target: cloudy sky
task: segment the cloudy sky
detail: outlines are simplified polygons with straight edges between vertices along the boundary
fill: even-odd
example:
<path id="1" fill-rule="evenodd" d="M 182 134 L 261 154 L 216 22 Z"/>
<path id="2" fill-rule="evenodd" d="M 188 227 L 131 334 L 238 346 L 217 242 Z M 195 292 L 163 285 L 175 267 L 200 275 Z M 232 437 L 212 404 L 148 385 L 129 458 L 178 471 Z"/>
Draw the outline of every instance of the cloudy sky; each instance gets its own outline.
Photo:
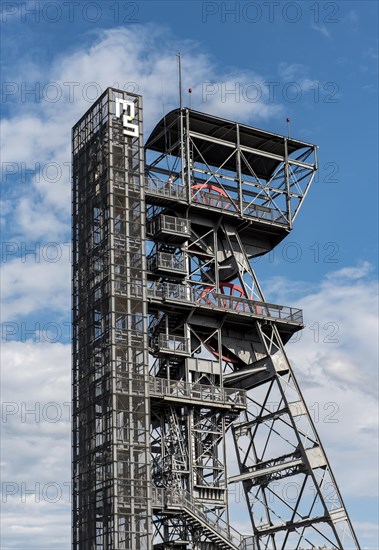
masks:
<path id="1" fill-rule="evenodd" d="M 377 549 L 377 447 L 377 166 L 377 2 L 149 2 L 82 2 L 2 2 L 2 235 L 2 423 L 2 510 L 1 549 L 69 549 L 70 537 L 70 128 L 107 85 L 143 94 L 146 136 L 163 113 L 177 106 L 176 51 L 182 52 L 184 87 L 192 87 L 192 107 L 280 133 L 286 133 L 286 116 L 290 116 L 292 136 L 319 145 L 320 172 L 298 217 L 292 234 L 268 256 L 255 264 L 268 301 L 303 307 L 306 327 L 298 339 L 287 347 L 363 548 Z"/>

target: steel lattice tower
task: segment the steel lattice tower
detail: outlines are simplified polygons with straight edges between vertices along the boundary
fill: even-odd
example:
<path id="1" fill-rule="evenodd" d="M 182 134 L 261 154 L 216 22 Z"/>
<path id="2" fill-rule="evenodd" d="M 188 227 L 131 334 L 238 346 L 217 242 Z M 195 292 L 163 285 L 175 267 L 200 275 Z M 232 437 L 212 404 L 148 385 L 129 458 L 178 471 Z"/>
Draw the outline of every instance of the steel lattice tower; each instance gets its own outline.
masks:
<path id="1" fill-rule="evenodd" d="M 73 544 L 74 550 L 132 550 L 295 549 L 321 547 L 356 550 L 359 545 L 328 462 L 283 346 L 303 325 L 302 310 L 266 302 L 252 267 L 252 260 L 269 252 L 287 236 L 317 170 L 316 146 L 310 144 L 187 109 L 171 111 L 156 125 L 143 149 L 141 96 L 109 88 L 73 128 L 73 321 L 74 327 L 73 384 Z M 241 487 L 246 503 L 246 517 L 251 519 L 250 535 L 242 535 L 231 526 L 229 511 L 236 488 Z M 289 498 L 287 490 L 289 481 L 298 490 Z"/>

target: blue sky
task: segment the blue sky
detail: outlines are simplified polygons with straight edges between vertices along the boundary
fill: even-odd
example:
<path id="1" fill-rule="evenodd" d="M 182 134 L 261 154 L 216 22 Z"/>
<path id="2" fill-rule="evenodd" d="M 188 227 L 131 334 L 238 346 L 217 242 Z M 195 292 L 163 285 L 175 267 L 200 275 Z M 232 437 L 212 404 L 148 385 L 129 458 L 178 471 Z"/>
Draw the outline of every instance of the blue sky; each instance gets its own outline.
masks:
<path id="1" fill-rule="evenodd" d="M 299 342 L 288 344 L 307 401 L 323 412 L 317 425 L 364 548 L 378 548 L 375 503 L 377 499 L 377 421 L 376 373 L 377 233 L 377 158 L 378 10 L 376 2 L 83 2 L 77 3 L 45 2 L 2 3 L 2 130 L 3 336 L 2 399 L 7 404 L 1 430 L 6 445 L 2 455 L 3 481 L 7 482 L 3 511 L 2 548 L 69 548 L 69 518 L 68 486 L 70 475 L 69 403 L 70 363 L 69 333 L 70 309 L 70 128 L 107 85 L 126 87 L 144 95 L 146 135 L 163 113 L 177 106 L 176 51 L 182 52 L 184 88 L 193 87 L 192 107 L 279 133 L 286 133 L 286 116 L 291 117 L 291 136 L 318 144 L 320 170 L 297 219 L 292 233 L 271 255 L 255 264 L 268 301 L 303 307 L 307 325 Z M 327 421 L 330 402 L 338 406 L 337 423 Z M 51 422 L 47 405 L 54 402 L 57 421 Z M 46 499 L 47 489 L 63 493 L 55 503 L 52 492 Z M 337 330 L 337 338 L 330 338 L 330 328 Z M 38 413 L 24 415 L 33 406 Z M 26 251 L 37 247 L 34 257 Z"/>

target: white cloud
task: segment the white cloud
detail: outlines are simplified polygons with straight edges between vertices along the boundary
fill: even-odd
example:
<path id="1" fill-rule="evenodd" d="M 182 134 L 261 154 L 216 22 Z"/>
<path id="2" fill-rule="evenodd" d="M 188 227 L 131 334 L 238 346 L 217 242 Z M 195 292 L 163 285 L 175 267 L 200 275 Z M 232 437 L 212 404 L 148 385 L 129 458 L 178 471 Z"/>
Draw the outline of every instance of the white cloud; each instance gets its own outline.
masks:
<path id="1" fill-rule="evenodd" d="M 2 420 L 1 425 L 2 449 L 2 512 L 1 516 L 2 548 L 56 548 L 68 548 L 70 538 L 70 480 L 71 476 L 70 467 L 71 458 L 70 417 L 71 345 L 37 343 L 8 342 L 2 345 L 2 369 L 1 376 Z"/>
<path id="2" fill-rule="evenodd" d="M 290 96 L 295 95 L 295 89 L 297 89 L 297 94 L 304 94 L 312 90 L 316 90 L 319 83 L 317 79 L 313 79 L 308 76 L 309 72 L 310 72 L 308 67 L 302 64 L 281 62 L 278 67 L 278 72 L 279 76 L 283 81 L 284 86 L 288 85 L 288 89 L 287 92 Z M 283 90 L 287 90 L 285 86 Z"/>
<path id="3" fill-rule="evenodd" d="M 294 63 L 290 64 L 286 62 L 280 62 L 278 69 L 279 76 L 283 79 L 287 81 L 291 81 L 297 78 L 300 73 L 304 73 L 309 69 L 302 64 L 298 64 Z"/>
<path id="4" fill-rule="evenodd" d="M 352 9 L 351 11 L 350 9 L 345 18 L 346 20 L 351 22 L 354 23 L 358 22 L 359 18 L 357 11 Z"/>
<path id="5" fill-rule="evenodd" d="M 2 264 L 1 270 L 2 302 L 2 321 L 12 322 L 32 314 L 40 314 L 44 311 L 54 312 L 60 316 L 69 316 L 70 300 L 70 286 L 71 276 L 69 255 L 70 247 L 63 244 L 52 243 L 46 246 L 35 243 L 35 255 L 23 255 L 24 262 L 19 258 L 15 258 Z M 48 261 L 56 259 L 58 261 Z"/>
<path id="6" fill-rule="evenodd" d="M 293 304 L 293 288 L 298 296 L 298 306 L 303 307 L 307 324 L 298 343 L 288 343 L 287 349 L 306 400 L 309 406 L 347 506 L 354 521 L 356 512 L 354 502 L 377 498 L 377 465 L 373 450 L 373 442 L 377 436 L 378 408 L 375 385 L 377 375 L 375 302 L 377 293 L 377 286 L 370 277 L 370 264 L 364 263 L 357 267 L 343 268 L 330 274 L 317 286 L 310 287 L 305 284 L 281 280 L 275 287 L 266 282 L 267 297 L 279 303 Z M 62 486 L 62 492 L 69 490 L 64 484 L 70 481 L 70 441 L 68 417 L 69 409 L 63 404 L 70 401 L 70 349 L 69 345 L 8 342 L 3 347 L 2 366 L 3 402 L 16 402 L 18 409 L 7 408 L 7 422 L 2 426 L 4 446 L 10 450 L 3 457 L 3 481 L 26 482 L 26 488 L 33 487 L 37 481 L 41 484 L 40 492 L 47 482 L 55 482 Z M 26 542 L 32 537 L 42 549 L 59 533 L 61 543 L 69 540 L 69 502 L 63 498 L 57 503 L 47 503 L 45 507 L 35 501 L 35 496 L 29 497 L 29 504 L 20 503 L 20 486 L 18 494 L 8 500 L 3 521 L 12 541 L 18 541 L 18 547 L 26 547 Z M 32 414 L 26 416 L 27 422 L 22 422 L 22 402 L 29 411 L 37 401 L 41 404 L 40 415 L 48 402 L 61 404 L 63 416 L 60 422 L 35 422 Z M 375 548 L 375 525 L 356 523 L 357 531 L 369 548 Z M 238 516 L 242 527 L 245 520 L 245 505 L 242 499 L 233 514 Z M 338 330 L 334 335 L 324 325 L 335 322 Z M 42 286 L 28 289 L 28 294 L 38 295 L 42 290 Z M 44 297 L 46 301 L 55 292 L 52 285 Z M 248 526 L 244 525 L 244 531 L 249 532 Z"/>
<path id="7" fill-rule="evenodd" d="M 378 59 L 378 49 L 377 47 L 375 48 L 371 47 L 369 48 L 363 52 L 363 57 L 367 58 L 377 63 Z"/>
<path id="8" fill-rule="evenodd" d="M 320 33 L 325 37 L 329 39 L 331 38 L 331 34 L 330 32 L 325 25 L 317 25 L 316 23 L 312 23 L 311 28 L 312 26 L 312 29 Z"/>
<path id="9" fill-rule="evenodd" d="M 29 185 L 20 188 L 21 196 L 9 225 L 33 238 L 44 237 L 48 222 L 53 231 L 61 235 L 64 227 L 68 230 L 70 203 L 70 179 L 67 167 L 70 160 L 71 127 L 90 106 L 94 99 L 108 86 L 116 86 L 140 93 L 144 98 L 144 123 L 146 136 L 164 112 L 178 106 L 177 60 L 174 52 L 181 50 L 183 57 L 183 90 L 192 87 L 193 107 L 217 115 L 254 122 L 278 115 L 282 108 L 268 101 L 268 88 L 263 86 L 264 77 L 248 71 L 229 70 L 219 66 L 193 42 L 175 38 L 168 29 L 148 25 L 99 31 L 90 45 L 53 60 L 50 67 L 43 68 L 37 65 L 34 70 L 20 66 L 18 76 L 12 77 L 22 97 L 23 86 L 30 85 L 30 73 L 39 75 L 40 101 L 23 103 L 12 101 L 8 104 L 11 115 L 3 120 L 3 163 L 25 163 L 26 167 L 35 169 L 37 163 L 41 164 L 42 174 Z M 51 181 L 51 175 L 43 174 L 43 167 L 57 163 L 63 171 L 58 181 Z M 35 223 L 29 223 L 40 215 L 41 208 L 49 212 L 50 220 L 40 220 Z M 211 94 L 206 93 L 206 82 L 214 83 L 216 92 Z M 24 219 L 28 211 L 30 219 Z M 51 101 L 56 95 L 58 101 Z"/>
<path id="10" fill-rule="evenodd" d="M 352 267 L 346 267 L 334 272 L 332 272 L 327 275 L 327 279 L 332 280 L 338 280 L 342 279 L 347 280 L 356 280 L 361 279 L 369 274 L 373 271 L 373 266 L 369 262 L 365 261 L 360 264 L 360 265 Z"/>
<path id="11" fill-rule="evenodd" d="M 359 16 L 357 11 L 353 9 L 352 9 L 347 12 L 347 14 L 342 18 L 341 22 L 346 23 L 348 24 L 353 31 L 353 32 L 357 32 L 359 29 Z"/>
<path id="12" fill-rule="evenodd" d="M 273 282 L 266 281 L 267 297 L 279 303 L 294 304 L 303 309 L 306 327 L 299 335 L 300 339 L 287 345 L 287 350 L 307 402 L 318 419 L 317 426 L 344 496 L 376 496 L 378 472 L 376 458 L 371 450 L 378 433 L 377 367 L 378 361 L 377 339 L 378 329 L 378 317 L 377 306 L 378 286 L 376 281 L 370 277 L 372 267 L 367 261 L 357 266 L 348 267 L 329 273 L 321 283 L 312 287 L 309 283 L 299 283 L 276 278 Z M 354 464 L 359 465 L 354 471 Z"/>

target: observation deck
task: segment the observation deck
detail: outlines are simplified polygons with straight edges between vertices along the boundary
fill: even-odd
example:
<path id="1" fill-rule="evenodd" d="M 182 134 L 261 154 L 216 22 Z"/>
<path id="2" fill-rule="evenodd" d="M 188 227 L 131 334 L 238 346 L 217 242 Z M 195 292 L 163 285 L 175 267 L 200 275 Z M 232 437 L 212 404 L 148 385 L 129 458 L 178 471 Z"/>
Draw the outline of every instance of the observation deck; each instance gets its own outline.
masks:
<path id="1" fill-rule="evenodd" d="M 232 294 L 219 293 L 214 287 L 199 288 L 188 284 L 162 283 L 150 281 L 147 292 L 151 309 L 164 307 L 170 314 L 170 310 L 175 311 L 186 309 L 196 311 L 209 320 L 211 326 L 212 319 L 222 316 L 225 323 L 246 325 L 248 318 L 262 319 L 275 322 L 284 341 L 288 340 L 293 334 L 304 327 L 302 309 L 255 300 L 239 295 L 233 295 L 233 289 L 240 288 L 235 285 L 230 285 Z M 222 282 L 219 287 L 223 289 Z"/>
<path id="2" fill-rule="evenodd" d="M 242 222 L 246 225 L 245 232 L 247 238 L 253 231 L 260 240 L 264 234 L 269 237 L 271 249 L 288 234 L 317 169 L 317 147 L 309 143 L 188 109 L 176 109 L 167 114 L 156 126 L 147 141 L 146 146 L 148 164 L 145 185 L 145 191 L 148 202 L 164 208 L 170 208 L 175 203 L 176 212 L 190 208 L 192 219 L 225 216 L 230 223 L 240 227 Z M 175 157 L 181 160 L 181 166 L 174 163 L 166 162 Z M 150 161 L 154 153 L 156 158 Z"/>

